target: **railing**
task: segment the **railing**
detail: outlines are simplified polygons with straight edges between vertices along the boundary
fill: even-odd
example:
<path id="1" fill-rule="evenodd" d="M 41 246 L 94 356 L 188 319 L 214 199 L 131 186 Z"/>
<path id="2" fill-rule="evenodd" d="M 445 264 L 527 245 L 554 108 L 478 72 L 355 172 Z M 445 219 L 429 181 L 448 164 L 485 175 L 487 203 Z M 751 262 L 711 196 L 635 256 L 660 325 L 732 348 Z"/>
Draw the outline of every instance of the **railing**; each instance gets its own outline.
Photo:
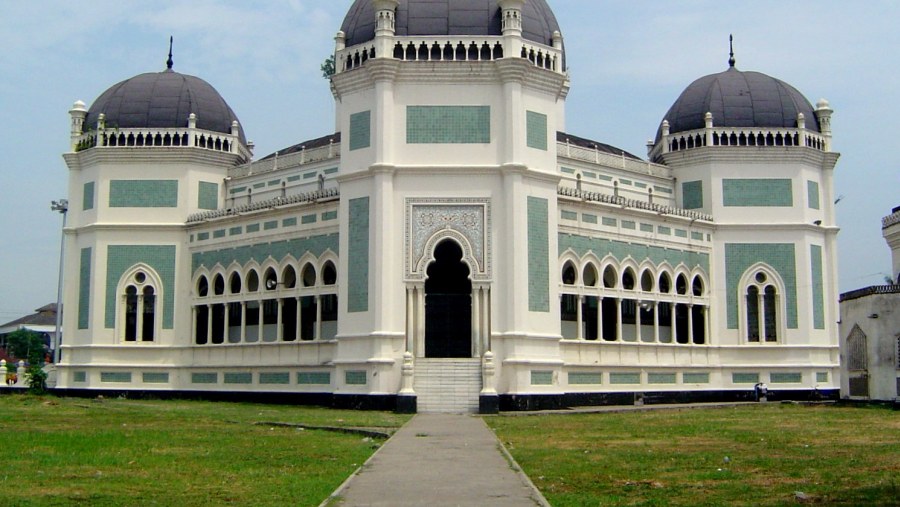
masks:
<path id="1" fill-rule="evenodd" d="M 632 208 L 650 211 L 663 215 L 669 215 L 682 217 L 694 220 L 699 220 L 709 222 L 713 222 L 713 217 L 710 215 L 694 211 L 625 198 L 618 196 L 580 190 L 576 188 L 566 187 L 558 187 L 558 195 L 581 199 L 592 202 L 597 202 L 619 206 L 627 208 Z"/>
<path id="2" fill-rule="evenodd" d="M 333 200 L 339 197 L 340 193 L 337 187 L 321 190 L 282 197 L 278 197 L 231 208 L 208 211 L 193 214 L 188 217 L 187 223 L 194 223 L 235 216 L 256 211 L 269 209 L 289 205 L 305 203 L 312 203 L 327 200 Z"/>
<path id="3" fill-rule="evenodd" d="M 842 302 L 856 299 L 872 295 L 889 294 L 896 294 L 900 293 L 900 285 L 881 285 L 877 286 L 872 286 L 848 292 L 840 295 L 839 302 Z"/>
<path id="4" fill-rule="evenodd" d="M 285 169 L 321 161 L 340 157 L 340 143 L 329 143 L 329 145 L 316 148 L 308 149 L 301 148 L 300 151 L 286 155 L 274 157 L 249 163 L 233 168 L 229 170 L 229 176 L 235 178 L 270 172 L 280 169 Z"/>
<path id="5" fill-rule="evenodd" d="M 891 226 L 900 223 L 900 210 L 882 219 L 882 229 L 886 229 Z"/>
<path id="6" fill-rule="evenodd" d="M 662 140 L 653 148 L 651 159 L 666 153 L 695 149 L 703 147 L 801 147 L 810 148 L 821 151 L 830 151 L 825 136 L 804 128 L 784 128 L 780 129 L 764 128 L 738 128 L 712 127 L 677 133 L 669 135 L 664 132 Z M 663 129 L 667 128 L 665 123 Z"/>
<path id="7" fill-rule="evenodd" d="M 453 36 L 449 37 L 392 37 L 393 44 L 390 55 L 377 55 L 375 42 L 368 42 L 336 51 L 335 57 L 337 74 L 361 67 L 369 60 L 377 58 L 391 58 L 403 61 L 462 61 L 466 62 L 479 61 L 492 61 L 512 57 L 518 57 L 529 60 L 534 66 L 560 73 L 564 73 L 562 61 L 563 49 L 524 41 L 512 47 L 505 47 L 506 38 L 497 36 L 482 36 L 476 37 Z"/>
<path id="8" fill-rule="evenodd" d="M 7 361 L 3 358 L 0 362 L 0 374 L 4 375 L 3 381 L 5 385 L 12 387 L 23 387 L 27 386 L 26 380 L 26 371 L 25 362 L 20 360 L 16 365 L 15 371 L 10 371 L 7 367 Z"/>
<path id="9" fill-rule="evenodd" d="M 591 149 L 571 144 L 567 142 L 557 142 L 557 152 L 558 156 L 584 161 L 608 167 L 623 169 L 627 171 L 644 175 L 669 177 L 671 170 L 666 166 L 652 163 L 648 161 L 637 160 L 627 156 L 623 153 L 622 155 L 615 155 L 601 151 L 599 148 Z"/>
<path id="10" fill-rule="evenodd" d="M 85 133 L 74 140 L 73 147 L 76 152 L 94 148 L 149 147 L 156 147 L 197 148 L 240 155 L 243 159 L 248 160 L 253 156 L 241 142 L 237 135 L 197 129 L 184 128 L 182 129 L 102 129 Z"/>

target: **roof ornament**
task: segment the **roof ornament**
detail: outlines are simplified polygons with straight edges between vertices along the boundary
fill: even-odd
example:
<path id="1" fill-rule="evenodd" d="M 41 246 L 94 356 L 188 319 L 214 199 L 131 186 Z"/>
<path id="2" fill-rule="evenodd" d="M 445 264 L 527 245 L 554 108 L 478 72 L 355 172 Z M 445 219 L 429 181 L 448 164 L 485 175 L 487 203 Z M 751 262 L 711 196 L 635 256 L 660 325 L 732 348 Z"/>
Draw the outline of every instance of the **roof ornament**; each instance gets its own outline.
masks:
<path id="1" fill-rule="evenodd" d="M 736 63 L 735 56 L 734 58 L 733 41 L 733 35 L 729 34 L 730 53 L 730 57 L 728 62 L 730 68 L 734 68 Z"/>
<path id="2" fill-rule="evenodd" d="M 174 63 L 173 60 L 172 50 L 173 42 L 173 38 L 174 37 L 170 36 L 170 44 L 167 63 L 167 71 L 172 71 Z"/>

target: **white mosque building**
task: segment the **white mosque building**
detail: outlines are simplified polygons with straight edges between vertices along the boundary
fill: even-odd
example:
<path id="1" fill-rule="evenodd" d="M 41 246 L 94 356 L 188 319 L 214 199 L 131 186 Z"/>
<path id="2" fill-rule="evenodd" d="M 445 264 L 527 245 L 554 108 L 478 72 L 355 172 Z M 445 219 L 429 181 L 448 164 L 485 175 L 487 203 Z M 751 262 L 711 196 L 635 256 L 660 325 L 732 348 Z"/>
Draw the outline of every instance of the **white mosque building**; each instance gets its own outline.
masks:
<path id="1" fill-rule="evenodd" d="M 323 136 L 257 159 L 233 110 L 208 82 L 171 69 L 139 75 L 112 86 L 88 106 L 77 101 L 70 112 L 69 203 L 64 274 L 65 335 L 56 389 L 73 394 L 115 392 L 271 400 L 405 411 L 466 411 L 529 410 L 580 405 L 753 399 L 756 385 L 768 384 L 770 399 L 838 398 L 840 385 L 833 173 L 839 155 L 831 150 L 831 107 L 823 99 L 814 106 L 794 87 L 762 73 L 739 71 L 734 63 L 689 85 L 661 119 L 645 159 L 566 131 L 566 100 L 570 85 L 562 32 L 546 0 L 355 0 L 335 38 L 335 70 L 330 82 L 336 106 L 335 126 L 322 125 Z"/>

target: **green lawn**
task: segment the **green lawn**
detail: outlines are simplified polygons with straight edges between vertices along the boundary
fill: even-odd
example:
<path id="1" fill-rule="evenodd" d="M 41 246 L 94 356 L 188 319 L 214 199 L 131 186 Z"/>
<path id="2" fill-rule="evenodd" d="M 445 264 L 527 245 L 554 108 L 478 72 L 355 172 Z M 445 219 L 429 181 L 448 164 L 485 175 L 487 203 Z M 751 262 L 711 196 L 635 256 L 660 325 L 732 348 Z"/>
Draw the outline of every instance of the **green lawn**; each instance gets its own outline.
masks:
<path id="1" fill-rule="evenodd" d="M 803 502 L 827 505 L 900 505 L 900 413 L 888 409 L 782 404 L 771 404 L 721 408 L 543 416 L 487 418 L 488 423 L 553 506 L 643 505 L 789 505 Z"/>
<path id="2" fill-rule="evenodd" d="M 380 412 L 343 411 L 290 406 L 182 401 L 150 401 L 65 399 L 4 394 L 0 399 L 0 431 L 5 451 L 5 466 L 0 475 L 1 504 L 18 506 L 75 505 L 105 506 L 120 505 L 317 505 L 373 453 L 381 441 L 357 435 L 252 424 L 259 421 L 298 423 L 327 426 L 379 428 L 393 432 L 409 417 Z"/>

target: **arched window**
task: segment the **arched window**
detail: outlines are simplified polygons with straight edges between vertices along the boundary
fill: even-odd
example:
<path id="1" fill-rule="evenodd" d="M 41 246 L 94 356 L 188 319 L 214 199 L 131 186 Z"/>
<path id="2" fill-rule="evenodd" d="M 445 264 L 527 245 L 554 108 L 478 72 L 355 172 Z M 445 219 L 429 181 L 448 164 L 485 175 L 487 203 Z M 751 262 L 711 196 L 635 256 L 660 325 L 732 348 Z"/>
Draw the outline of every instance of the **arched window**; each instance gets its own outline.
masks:
<path id="1" fill-rule="evenodd" d="M 583 282 L 586 287 L 595 287 L 597 284 L 597 271 L 593 264 L 589 263 L 584 267 L 582 278 Z"/>
<path id="2" fill-rule="evenodd" d="M 641 276 L 641 290 L 644 292 L 651 292 L 653 289 L 653 284 L 654 280 L 652 275 L 649 270 L 644 270 Z"/>
<path id="3" fill-rule="evenodd" d="M 282 278 L 284 287 L 288 289 L 292 289 L 296 287 L 297 279 L 295 269 L 291 266 L 287 266 L 284 270 L 282 274 Z"/>
<path id="4" fill-rule="evenodd" d="M 230 277 L 229 283 L 230 289 L 230 294 L 240 294 L 242 287 L 240 274 L 238 272 L 234 272 Z"/>
<path id="5" fill-rule="evenodd" d="M 663 272 L 660 276 L 658 284 L 659 288 L 659 292 L 667 294 L 671 292 L 671 279 L 668 273 Z"/>
<path id="6" fill-rule="evenodd" d="M 197 283 L 197 295 L 200 297 L 204 297 L 208 296 L 209 286 L 207 278 L 205 276 L 201 276 Z"/>
<path id="7" fill-rule="evenodd" d="M 138 266 L 125 274 L 120 282 L 122 293 L 119 316 L 120 336 L 122 341 L 129 342 L 152 342 L 156 338 L 158 297 L 160 283 L 158 277 L 144 266 Z M 198 281 L 197 287 L 198 293 L 201 297 L 208 295 L 208 285 L 205 277 L 201 277 Z"/>
<path id="8" fill-rule="evenodd" d="M 623 289 L 628 290 L 634 290 L 635 284 L 635 277 L 634 272 L 631 268 L 627 268 L 624 273 L 622 279 L 622 285 Z"/>
<path id="9" fill-rule="evenodd" d="M 616 288 L 618 284 L 618 275 L 615 268 L 612 266 L 607 266 L 604 271 L 603 278 L 603 282 L 604 288 Z"/>
<path id="10" fill-rule="evenodd" d="M 322 271 L 323 273 L 322 277 L 324 285 L 332 285 L 336 284 L 337 277 L 336 270 L 334 264 L 330 261 L 325 263 Z"/>
<path id="11" fill-rule="evenodd" d="M 259 289 L 259 278 L 257 273 L 255 270 L 251 270 L 247 277 L 247 292 L 257 292 Z"/>
<path id="12" fill-rule="evenodd" d="M 745 325 L 746 329 L 745 335 L 748 342 L 757 343 L 763 342 L 772 343 L 779 341 L 782 313 L 780 309 L 779 284 L 774 274 L 763 268 L 758 268 L 744 284 L 745 288 L 743 292 Z"/>
<path id="13" fill-rule="evenodd" d="M 215 276 L 213 285 L 214 287 L 214 295 L 223 295 L 225 291 L 225 286 L 224 277 L 220 274 Z"/>
<path id="14" fill-rule="evenodd" d="M 574 285 L 576 281 L 577 275 L 576 270 L 574 266 L 571 262 L 566 262 L 563 268 L 562 273 L 562 283 L 565 285 Z"/>
<path id="15" fill-rule="evenodd" d="M 307 263 L 303 268 L 301 274 L 302 282 L 304 287 L 312 287 L 316 285 L 316 272 L 314 267 L 311 263 Z"/>

